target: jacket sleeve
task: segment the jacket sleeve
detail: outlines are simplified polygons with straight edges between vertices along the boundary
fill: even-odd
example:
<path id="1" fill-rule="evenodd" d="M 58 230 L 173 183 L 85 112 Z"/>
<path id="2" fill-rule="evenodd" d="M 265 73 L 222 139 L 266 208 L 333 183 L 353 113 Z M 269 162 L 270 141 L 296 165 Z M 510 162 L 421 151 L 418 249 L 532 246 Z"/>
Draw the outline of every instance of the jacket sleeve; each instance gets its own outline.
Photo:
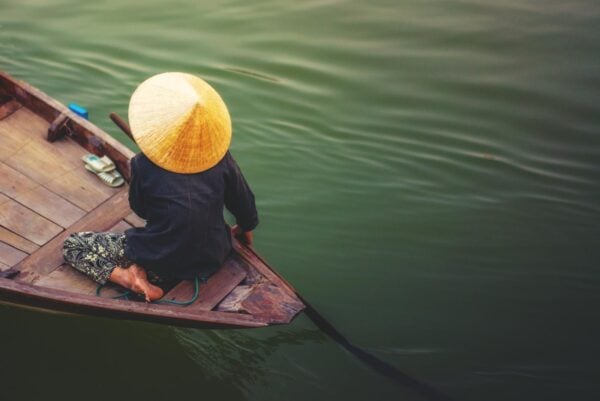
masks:
<path id="1" fill-rule="evenodd" d="M 143 195 L 141 187 L 141 179 L 137 165 L 137 156 L 131 159 L 131 179 L 129 189 L 129 201 L 131 209 L 141 218 L 146 219 L 146 206 Z"/>
<path id="2" fill-rule="evenodd" d="M 225 207 L 235 216 L 237 224 L 245 231 L 252 231 L 258 224 L 258 215 L 255 203 L 255 198 L 239 167 L 229 152 L 225 155 L 228 169 L 226 177 L 225 200 Z"/>

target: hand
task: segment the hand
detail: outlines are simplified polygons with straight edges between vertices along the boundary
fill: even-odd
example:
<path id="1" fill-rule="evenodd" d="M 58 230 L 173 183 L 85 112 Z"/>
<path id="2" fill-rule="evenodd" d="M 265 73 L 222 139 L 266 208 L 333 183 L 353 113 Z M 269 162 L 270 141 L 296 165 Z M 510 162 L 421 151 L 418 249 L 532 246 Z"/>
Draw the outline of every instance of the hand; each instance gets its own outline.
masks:
<path id="1" fill-rule="evenodd" d="M 248 245 L 252 245 L 253 241 L 253 235 L 252 231 L 243 231 L 243 229 L 237 225 L 235 225 L 231 228 L 232 234 L 233 236 L 242 242 Z"/>

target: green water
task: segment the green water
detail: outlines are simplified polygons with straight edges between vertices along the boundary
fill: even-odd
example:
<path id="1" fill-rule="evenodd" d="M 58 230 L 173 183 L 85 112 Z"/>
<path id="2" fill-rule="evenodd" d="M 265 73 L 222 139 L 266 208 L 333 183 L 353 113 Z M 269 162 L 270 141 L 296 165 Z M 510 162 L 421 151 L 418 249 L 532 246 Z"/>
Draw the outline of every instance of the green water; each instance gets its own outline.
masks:
<path id="1" fill-rule="evenodd" d="M 461 400 L 599 400 L 600 316 L 600 4 L 596 1 L 477 0 L 403 1 L 154 1 L 0 0 L 0 68 L 33 84 L 64 103 L 75 101 L 89 108 L 92 121 L 122 141 L 128 141 L 106 117 L 111 110 L 126 116 L 128 97 L 139 82 L 160 71 L 186 71 L 203 77 L 215 86 L 229 105 L 234 127 L 233 152 L 257 195 L 261 224 L 256 233 L 256 248 L 354 342 L 404 371 Z M 376 375 L 320 333 L 304 315 L 288 326 L 242 331 L 202 331 L 104 319 L 61 316 L 1 307 L 1 400 L 105 400 L 109 399 L 184 400 L 419 400 L 417 396 Z"/>

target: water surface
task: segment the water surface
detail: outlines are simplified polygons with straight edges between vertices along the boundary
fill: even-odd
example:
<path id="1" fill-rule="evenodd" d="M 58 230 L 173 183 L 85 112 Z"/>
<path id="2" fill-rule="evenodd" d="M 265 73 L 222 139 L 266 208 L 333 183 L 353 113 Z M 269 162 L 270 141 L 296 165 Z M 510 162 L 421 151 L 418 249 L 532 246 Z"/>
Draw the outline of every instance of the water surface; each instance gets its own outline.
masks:
<path id="1" fill-rule="evenodd" d="M 234 128 L 232 150 L 257 196 L 261 224 L 256 233 L 256 248 L 351 339 L 395 366 L 461 400 L 597 400 L 600 396 L 598 357 L 600 200 L 600 7 L 594 0 L 560 1 L 513 0 L 373 1 L 155 1 L 0 0 L 0 68 L 33 84 L 64 103 L 77 102 L 89 108 L 91 121 L 131 146 L 106 117 L 111 110 L 126 115 L 129 96 L 139 82 L 161 71 L 186 71 L 203 77 L 215 86 L 230 107 Z M 114 396 L 152 399 L 271 400 L 419 400 L 417 396 L 372 373 L 322 334 L 303 315 L 288 326 L 246 331 L 203 331 L 101 319 L 51 315 L 2 307 L 2 395 L 8 399 L 103 399 Z"/>

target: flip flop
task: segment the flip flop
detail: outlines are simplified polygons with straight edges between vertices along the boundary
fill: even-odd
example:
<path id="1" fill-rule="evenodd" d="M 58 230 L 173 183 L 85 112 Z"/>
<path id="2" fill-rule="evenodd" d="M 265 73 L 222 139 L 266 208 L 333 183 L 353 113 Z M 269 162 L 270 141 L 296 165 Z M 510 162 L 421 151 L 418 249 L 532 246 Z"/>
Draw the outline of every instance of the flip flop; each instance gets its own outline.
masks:
<path id="1" fill-rule="evenodd" d="M 98 172 L 94 170 L 95 169 L 88 164 L 84 164 L 85 168 L 89 171 L 96 174 L 102 182 L 111 187 L 118 187 L 124 184 L 124 179 L 116 169 L 112 171 L 106 172 Z"/>
<path id="2" fill-rule="evenodd" d="M 115 165 L 113 161 L 109 158 L 107 156 L 99 157 L 93 154 L 87 154 L 81 157 L 84 163 L 92 168 L 94 172 L 98 173 L 105 172 L 109 172 L 115 170 Z"/>

